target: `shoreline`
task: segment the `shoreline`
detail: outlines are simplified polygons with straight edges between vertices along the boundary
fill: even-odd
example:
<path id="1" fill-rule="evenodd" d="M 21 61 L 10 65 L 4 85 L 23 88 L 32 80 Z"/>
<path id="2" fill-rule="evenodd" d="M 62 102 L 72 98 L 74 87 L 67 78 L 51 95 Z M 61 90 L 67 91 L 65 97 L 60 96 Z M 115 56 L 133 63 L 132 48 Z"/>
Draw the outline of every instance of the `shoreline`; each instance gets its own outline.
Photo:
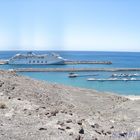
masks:
<path id="1" fill-rule="evenodd" d="M 127 96 L 123 96 L 130 99 L 131 100 L 135 101 L 136 100 L 140 100 L 140 95 L 125 95 Z"/>
<path id="2" fill-rule="evenodd" d="M 30 78 L 31 79 L 40 81 L 45 82 L 50 84 L 54 84 L 62 86 L 64 86 L 72 88 L 79 88 L 80 89 L 92 91 L 100 93 L 109 94 L 113 95 L 120 96 L 127 98 L 131 100 L 140 100 L 140 95 L 134 95 L 136 94 L 132 95 L 134 94 L 128 95 L 120 94 L 116 92 L 102 91 L 97 90 L 92 88 L 86 88 L 77 86 L 67 85 L 60 83 L 56 82 L 52 82 L 44 80 L 40 80 L 35 78 L 32 78 L 32 77 L 19 74 L 19 75 Z"/>
<path id="3" fill-rule="evenodd" d="M 0 135 L 0 139 L 4 140 L 11 139 L 18 140 L 22 138 L 24 139 L 37 140 L 51 139 L 54 140 L 58 139 L 65 140 L 85 140 L 89 139 L 106 140 L 114 140 L 114 137 L 123 139 L 129 136 L 130 138 L 129 133 L 133 131 L 138 133 L 140 122 L 139 124 L 140 109 L 139 111 L 140 104 L 140 100 L 134 101 L 127 98 L 123 96 L 117 95 L 113 93 L 105 93 L 89 89 L 82 88 L 69 86 L 58 84 L 50 83 L 46 81 L 42 81 L 33 79 L 26 76 L 22 76 L 14 72 L 4 71 L 0 71 L 0 120 L 1 124 L 0 129 L 2 135 Z"/>
<path id="4" fill-rule="evenodd" d="M 133 94 L 135 95 L 132 94 L 128 95 L 122 94 L 115 92 L 111 91 L 113 92 L 107 91 L 100 91 L 96 89 L 90 88 L 81 87 L 77 86 L 68 85 L 61 83 L 55 82 L 51 82 L 46 80 L 42 80 L 30 77 L 30 76 L 23 75 L 19 74 L 19 75 L 27 77 L 31 79 L 40 81 L 45 82 L 50 84 L 54 84 L 62 86 L 64 86 L 72 88 L 79 88 L 80 89 L 92 91 L 100 93 L 109 94 L 113 95 L 120 96 L 127 98 L 131 100 L 140 100 L 140 95 L 137 95 Z"/>

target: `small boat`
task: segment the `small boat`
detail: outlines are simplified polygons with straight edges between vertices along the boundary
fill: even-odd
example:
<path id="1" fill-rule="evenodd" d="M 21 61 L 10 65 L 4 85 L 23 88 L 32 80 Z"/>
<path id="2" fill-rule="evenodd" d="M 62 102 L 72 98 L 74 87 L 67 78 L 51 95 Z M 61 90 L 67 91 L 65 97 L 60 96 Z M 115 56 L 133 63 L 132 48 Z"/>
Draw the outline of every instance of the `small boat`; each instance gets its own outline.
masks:
<path id="1" fill-rule="evenodd" d="M 96 79 L 94 78 L 88 78 L 87 81 L 96 81 Z"/>
<path id="2" fill-rule="evenodd" d="M 119 74 L 112 74 L 111 77 L 136 77 L 140 76 L 140 74 L 136 73 L 132 74 L 121 73 Z"/>
<path id="3" fill-rule="evenodd" d="M 72 73 L 70 73 L 69 76 L 69 78 L 74 78 L 78 76 L 78 74 Z"/>
<path id="4" fill-rule="evenodd" d="M 110 79 L 106 79 L 112 81 L 118 80 L 118 78 L 108 78 Z"/>
<path id="5" fill-rule="evenodd" d="M 133 76 L 140 76 L 140 74 L 136 73 L 134 73 Z"/>
<path id="6" fill-rule="evenodd" d="M 138 79 L 135 78 L 131 78 L 130 80 L 134 81 Z"/>
<path id="7" fill-rule="evenodd" d="M 125 78 L 121 79 L 124 81 L 128 81 L 130 79 Z"/>
<path id="8" fill-rule="evenodd" d="M 117 77 L 119 75 L 115 74 L 112 74 L 112 77 Z"/>

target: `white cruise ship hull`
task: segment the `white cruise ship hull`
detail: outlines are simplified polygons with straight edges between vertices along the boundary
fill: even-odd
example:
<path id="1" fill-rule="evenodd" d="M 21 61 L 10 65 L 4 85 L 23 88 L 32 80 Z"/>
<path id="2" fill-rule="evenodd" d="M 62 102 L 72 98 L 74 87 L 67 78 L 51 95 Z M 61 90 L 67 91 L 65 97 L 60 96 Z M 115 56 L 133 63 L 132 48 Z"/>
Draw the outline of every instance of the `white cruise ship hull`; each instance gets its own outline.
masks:
<path id="1" fill-rule="evenodd" d="M 16 55 L 8 61 L 8 64 L 23 65 L 21 64 L 32 65 L 51 65 L 56 64 L 54 65 L 59 64 L 64 64 L 64 62 L 65 62 L 63 58 L 55 55 L 37 55 L 33 54 L 23 55 L 18 54 Z"/>
<path id="2" fill-rule="evenodd" d="M 43 61 L 39 62 L 35 61 L 36 62 L 31 61 L 33 62 L 25 61 L 9 61 L 8 64 L 14 64 L 19 65 L 26 64 L 30 65 L 28 64 L 34 65 L 32 64 L 37 65 L 51 65 L 56 64 L 54 65 L 59 64 L 64 64 L 64 60 L 60 60 L 56 61 L 46 61 L 48 62 L 45 61 L 41 62 Z"/>

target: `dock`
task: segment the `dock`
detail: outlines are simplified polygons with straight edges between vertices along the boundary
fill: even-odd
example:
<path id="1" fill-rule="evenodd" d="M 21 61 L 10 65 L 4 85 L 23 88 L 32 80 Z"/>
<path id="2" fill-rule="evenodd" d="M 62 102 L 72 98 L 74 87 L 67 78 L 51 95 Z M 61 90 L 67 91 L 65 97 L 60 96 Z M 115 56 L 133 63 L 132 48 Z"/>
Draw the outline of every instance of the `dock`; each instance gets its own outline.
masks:
<path id="1" fill-rule="evenodd" d="M 80 61 L 74 60 L 76 61 L 72 60 L 73 61 L 66 60 L 64 63 L 64 64 L 69 65 L 83 64 L 102 64 L 109 65 L 113 63 L 110 61 L 86 61 L 82 60 L 84 61 Z M 8 60 L 0 60 L 0 65 L 8 64 Z M 46 65 L 45 63 L 44 65 Z M 43 64 L 42 63 L 42 65 L 43 65 Z"/>
<path id="2" fill-rule="evenodd" d="M 9 69 L 16 72 L 117 72 L 132 71 L 140 71 L 140 68 L 19 68 L 15 69 Z"/>
<path id="3" fill-rule="evenodd" d="M 65 64 L 73 65 L 74 64 L 102 64 L 109 65 L 113 63 L 110 61 L 65 61 Z"/>
<path id="4" fill-rule="evenodd" d="M 140 81 L 140 79 L 98 79 L 90 78 L 86 80 L 89 81 L 98 81 L 102 82 L 109 81 Z"/>

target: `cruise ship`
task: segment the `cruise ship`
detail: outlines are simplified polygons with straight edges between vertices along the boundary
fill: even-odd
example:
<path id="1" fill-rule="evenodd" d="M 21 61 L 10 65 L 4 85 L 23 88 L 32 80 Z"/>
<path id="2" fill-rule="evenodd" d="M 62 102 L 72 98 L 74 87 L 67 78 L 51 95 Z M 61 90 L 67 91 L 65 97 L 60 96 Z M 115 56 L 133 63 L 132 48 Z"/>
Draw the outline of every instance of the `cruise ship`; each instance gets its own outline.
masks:
<path id="1" fill-rule="evenodd" d="M 17 54 L 10 59 L 9 58 L 8 64 L 39 64 L 43 65 L 44 63 L 44 65 L 49 64 L 64 64 L 65 60 L 66 59 L 64 59 L 57 54 L 53 53 L 49 54 L 38 55 L 31 52 L 26 53 L 28 54 Z"/>

